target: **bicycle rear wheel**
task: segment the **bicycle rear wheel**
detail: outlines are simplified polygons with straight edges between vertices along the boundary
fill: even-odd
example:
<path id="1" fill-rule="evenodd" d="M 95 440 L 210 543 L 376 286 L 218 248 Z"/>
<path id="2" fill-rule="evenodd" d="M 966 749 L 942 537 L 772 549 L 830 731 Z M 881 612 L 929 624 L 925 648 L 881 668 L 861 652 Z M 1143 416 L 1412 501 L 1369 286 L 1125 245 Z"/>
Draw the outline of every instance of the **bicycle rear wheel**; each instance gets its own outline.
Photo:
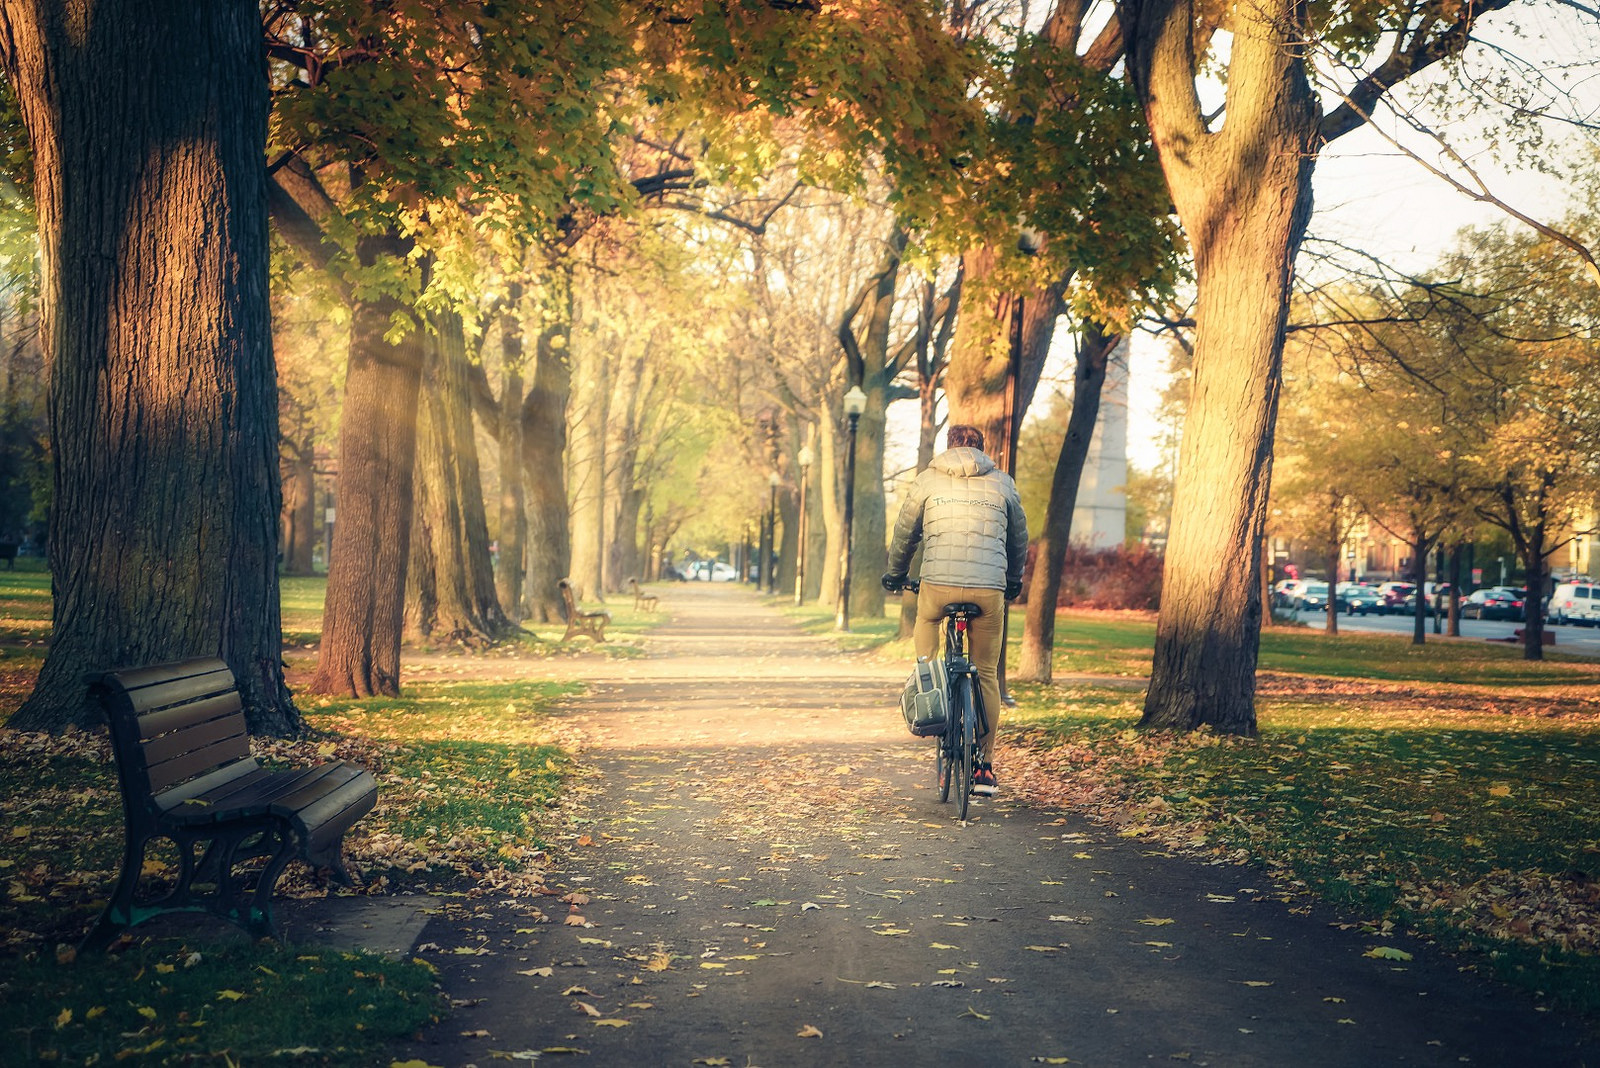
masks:
<path id="1" fill-rule="evenodd" d="M 935 737 L 936 765 L 936 778 L 940 802 L 945 804 L 949 799 L 952 778 L 953 758 L 957 747 L 953 744 L 956 737 L 955 722 L 953 718 L 947 722 L 945 730 Z M 947 711 L 947 715 L 954 713 L 952 709 Z"/>
<path id="2" fill-rule="evenodd" d="M 967 819 L 972 787 L 973 768 L 976 744 L 976 707 L 972 676 L 965 675 L 958 677 L 951 712 L 956 717 L 957 749 L 951 772 L 957 793 L 958 815 L 963 822 Z"/>

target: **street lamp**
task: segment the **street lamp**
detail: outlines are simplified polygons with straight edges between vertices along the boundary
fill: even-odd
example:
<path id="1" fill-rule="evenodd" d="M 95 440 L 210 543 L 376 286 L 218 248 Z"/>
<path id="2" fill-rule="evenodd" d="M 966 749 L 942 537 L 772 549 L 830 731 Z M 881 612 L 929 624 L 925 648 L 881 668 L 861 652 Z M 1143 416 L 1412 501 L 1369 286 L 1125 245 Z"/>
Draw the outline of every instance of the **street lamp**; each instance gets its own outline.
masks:
<path id="1" fill-rule="evenodd" d="M 849 597 L 853 558 L 853 506 L 855 475 L 857 433 L 859 418 L 866 406 L 866 396 L 859 385 L 853 385 L 843 398 L 843 409 L 848 418 L 848 434 L 845 476 L 844 539 L 842 575 L 835 629 L 841 631 L 849 631 Z"/>
<path id="2" fill-rule="evenodd" d="M 768 552 L 763 561 L 766 578 L 766 588 L 769 595 L 775 593 L 777 547 L 776 538 L 776 508 L 777 492 L 781 479 L 777 471 L 769 473 Z"/>
<path id="3" fill-rule="evenodd" d="M 794 603 L 798 607 L 803 603 L 804 591 L 804 574 L 806 558 L 807 520 L 807 501 L 808 473 L 814 457 L 811 447 L 807 444 L 798 451 L 797 460 L 800 470 L 799 495 L 798 545 L 796 564 L 795 594 Z"/>

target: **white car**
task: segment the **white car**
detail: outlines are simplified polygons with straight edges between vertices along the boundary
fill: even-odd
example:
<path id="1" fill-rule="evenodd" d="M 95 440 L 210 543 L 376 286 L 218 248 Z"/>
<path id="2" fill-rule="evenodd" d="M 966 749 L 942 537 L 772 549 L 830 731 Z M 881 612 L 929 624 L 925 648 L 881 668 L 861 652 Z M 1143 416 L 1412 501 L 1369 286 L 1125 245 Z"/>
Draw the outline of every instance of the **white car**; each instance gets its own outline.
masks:
<path id="1" fill-rule="evenodd" d="M 1572 623 L 1591 626 L 1600 621 L 1600 586 L 1585 582 L 1564 582 L 1556 585 L 1549 602 L 1547 613 L 1550 622 L 1559 624 Z"/>
<path id="2" fill-rule="evenodd" d="M 1306 586 L 1306 581 L 1297 579 L 1286 579 L 1278 581 L 1273 587 L 1272 600 L 1274 605 L 1280 607 L 1289 607 L 1294 605 Z"/>
<path id="3" fill-rule="evenodd" d="M 729 565 L 720 561 L 702 561 L 690 565 L 689 577 L 694 580 L 718 582 L 731 582 L 737 580 L 737 571 Z"/>

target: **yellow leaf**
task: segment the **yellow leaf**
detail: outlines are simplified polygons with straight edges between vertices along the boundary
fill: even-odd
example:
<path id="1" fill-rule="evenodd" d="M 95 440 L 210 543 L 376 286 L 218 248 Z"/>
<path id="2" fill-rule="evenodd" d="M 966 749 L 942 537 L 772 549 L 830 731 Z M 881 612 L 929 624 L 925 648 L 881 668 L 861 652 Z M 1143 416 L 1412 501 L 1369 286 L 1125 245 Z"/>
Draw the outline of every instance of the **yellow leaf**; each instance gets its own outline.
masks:
<path id="1" fill-rule="evenodd" d="M 170 974 L 176 972 L 176 966 L 169 963 L 157 963 L 154 967 L 156 972 L 160 974 Z"/>
<path id="2" fill-rule="evenodd" d="M 157 1012 L 153 1008 L 146 1006 L 136 1008 L 137 1013 L 142 1017 L 149 1020 L 154 1020 L 157 1016 Z"/>
<path id="3" fill-rule="evenodd" d="M 714 962 L 701 962 L 700 968 L 709 970 L 722 969 L 726 969 L 726 964 Z"/>
<path id="4" fill-rule="evenodd" d="M 553 967 L 546 966 L 519 971 L 517 974 L 530 976 L 547 977 L 553 976 Z"/>
<path id="5" fill-rule="evenodd" d="M 438 1066 L 434 1066 L 423 1060 L 415 1059 L 402 1062 L 398 1061 L 391 1062 L 389 1068 L 438 1068 Z"/>
<path id="6" fill-rule="evenodd" d="M 1052 946 L 1032 945 L 1028 945 L 1023 948 L 1032 951 L 1050 953 L 1058 952 L 1058 948 Z"/>
<path id="7" fill-rule="evenodd" d="M 1508 784 L 1498 783 L 1491 786 L 1487 791 L 1489 796 L 1499 798 L 1507 798 L 1511 796 L 1511 789 Z"/>
<path id="8" fill-rule="evenodd" d="M 1146 917 L 1139 920 L 1139 924 L 1150 926 L 1163 926 L 1175 924 L 1175 920 L 1171 918 Z"/>
<path id="9" fill-rule="evenodd" d="M 1408 952 L 1391 947 L 1383 947 L 1379 946 L 1368 951 L 1362 955 L 1369 958 L 1402 961 L 1409 961 L 1413 959 L 1412 955 Z"/>
<path id="10" fill-rule="evenodd" d="M 816 1037 L 817 1038 L 823 1037 L 823 1032 L 815 1026 L 811 1024 L 805 1024 L 797 1033 L 797 1037 L 810 1038 Z"/>
<path id="11" fill-rule="evenodd" d="M 88 1020 L 94 1020 L 105 1014 L 107 1010 L 105 1006 L 96 1006 L 86 1010 L 85 1017 Z"/>
<path id="12" fill-rule="evenodd" d="M 55 1029 L 60 1030 L 70 1024 L 73 1018 L 73 1010 L 69 1007 L 62 1009 L 55 1021 Z"/>
<path id="13" fill-rule="evenodd" d="M 1273 985 L 1273 982 L 1269 981 L 1243 981 L 1242 984 L 1251 987 L 1269 987 Z"/>
<path id="14" fill-rule="evenodd" d="M 589 1003 L 577 1000 L 574 1004 L 578 1010 L 591 1017 L 598 1018 L 603 1015 L 599 1009 Z"/>
<path id="15" fill-rule="evenodd" d="M 630 1026 L 630 1021 L 619 1019 L 597 1019 L 592 1022 L 597 1026 L 606 1026 L 616 1028 Z"/>
<path id="16" fill-rule="evenodd" d="M 240 992 L 229 989 L 225 989 L 217 992 L 217 1000 L 239 1001 L 244 999 L 246 995 Z"/>

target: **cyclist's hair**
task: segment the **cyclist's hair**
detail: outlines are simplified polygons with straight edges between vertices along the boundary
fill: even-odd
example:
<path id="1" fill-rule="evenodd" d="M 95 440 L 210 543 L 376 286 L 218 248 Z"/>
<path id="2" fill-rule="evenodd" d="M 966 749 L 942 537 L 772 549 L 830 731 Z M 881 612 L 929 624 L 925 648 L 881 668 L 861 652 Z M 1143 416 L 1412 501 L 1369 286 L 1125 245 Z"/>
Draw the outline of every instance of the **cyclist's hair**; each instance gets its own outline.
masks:
<path id="1" fill-rule="evenodd" d="M 950 425 L 948 432 L 948 447 L 952 448 L 965 447 L 972 447 L 980 450 L 984 449 L 984 439 L 982 431 L 975 427 L 967 425 Z"/>

